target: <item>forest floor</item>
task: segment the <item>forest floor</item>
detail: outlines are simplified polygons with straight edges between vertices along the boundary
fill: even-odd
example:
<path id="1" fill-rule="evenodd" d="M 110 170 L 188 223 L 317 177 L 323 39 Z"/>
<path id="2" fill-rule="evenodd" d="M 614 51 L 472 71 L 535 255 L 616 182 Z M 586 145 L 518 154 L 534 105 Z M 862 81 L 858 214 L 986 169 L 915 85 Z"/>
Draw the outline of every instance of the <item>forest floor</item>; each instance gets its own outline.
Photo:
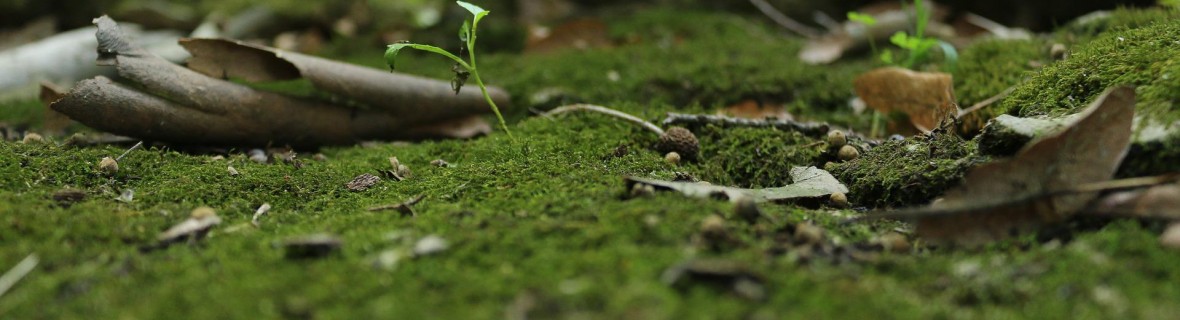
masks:
<path id="1" fill-rule="evenodd" d="M 574 101 L 606 105 L 657 123 L 667 112 L 708 113 L 749 100 L 778 105 L 797 119 L 824 122 L 854 132 L 866 132 L 871 123 L 849 107 L 854 77 L 881 64 L 866 54 L 824 66 L 803 65 L 796 57 L 803 41 L 781 35 L 773 26 L 726 13 L 650 10 L 609 17 L 610 35 L 623 45 L 543 54 L 492 53 L 481 57 L 480 72 L 486 82 L 511 92 L 514 106 L 506 114 L 514 139 L 499 131 L 476 139 L 412 142 L 376 142 L 298 152 L 295 162 L 254 163 L 242 149 L 213 154 L 154 145 L 128 153 L 112 176 L 97 169 L 99 159 L 124 153 L 128 145 L 71 146 L 61 137 L 0 143 L 0 273 L 34 253 L 40 263 L 0 299 L 0 317 L 15 319 L 62 318 L 383 318 L 616 318 L 639 319 L 687 318 L 1174 318 L 1180 311 L 1180 251 L 1161 246 L 1158 240 L 1167 223 L 1146 219 L 1073 219 L 1050 231 L 1004 240 L 974 250 L 926 246 L 907 223 L 891 221 L 844 223 L 868 210 L 924 205 L 959 183 L 968 167 L 988 160 L 973 140 L 946 133 L 891 142 L 862 150 L 858 159 L 838 164 L 824 137 L 774 129 L 704 127 L 696 133 L 702 145 L 700 160 L 671 163 L 653 149 L 657 135 L 613 117 L 584 113 L 548 118 L 531 113 Z M 958 66 L 930 66 L 953 74 L 959 105 L 970 106 L 1017 84 L 1018 89 L 992 112 L 1026 115 L 1047 111 L 1013 106 L 1050 104 L 1054 93 L 1083 105 L 1109 85 L 1126 82 L 1166 87 L 1180 83 L 1180 77 L 1157 76 L 1178 68 L 1177 45 L 1141 62 L 1115 53 L 1137 54 L 1135 43 L 1176 43 L 1178 24 L 1171 11 L 1119 11 L 1096 27 L 1067 25 L 1057 32 L 1031 40 L 987 41 L 963 48 Z M 670 179 L 690 177 L 717 185 L 763 188 L 790 184 L 790 167 L 825 167 L 850 188 L 851 208 L 841 209 L 824 199 L 760 204 L 761 217 L 743 218 L 743 208 L 727 201 L 686 197 L 669 191 L 634 197 L 623 177 Z M 198 206 L 210 206 L 223 221 L 202 240 L 147 250 L 160 232 L 185 219 Z M 284 243 L 294 237 L 325 233 L 339 237 L 340 248 L 319 258 L 292 258 Z M 0 103 L 0 122 L 38 129 L 44 120 L 40 101 Z M 451 65 L 436 57 L 415 54 L 401 71 L 447 80 Z M 1164 148 L 1163 155 L 1120 170 L 1122 177 L 1178 170 L 1176 164 L 1164 162 L 1178 148 Z M 328 54 L 334 58 L 383 69 L 382 48 Z M 392 156 L 412 170 L 412 177 L 399 181 L 382 175 Z M 365 191 L 352 191 L 345 185 L 365 172 L 383 178 Z M 419 196 L 411 214 L 368 208 L 401 203 Z M 939 147 L 919 157 L 892 153 L 909 144 Z M 1072 57 L 1055 61 L 1050 48 L 1059 41 L 1069 46 Z M 1139 94 L 1175 104 L 1178 90 Z M 1073 72 L 1083 74 L 1080 86 L 1048 78 Z M 272 208 L 251 224 L 263 203 Z"/>

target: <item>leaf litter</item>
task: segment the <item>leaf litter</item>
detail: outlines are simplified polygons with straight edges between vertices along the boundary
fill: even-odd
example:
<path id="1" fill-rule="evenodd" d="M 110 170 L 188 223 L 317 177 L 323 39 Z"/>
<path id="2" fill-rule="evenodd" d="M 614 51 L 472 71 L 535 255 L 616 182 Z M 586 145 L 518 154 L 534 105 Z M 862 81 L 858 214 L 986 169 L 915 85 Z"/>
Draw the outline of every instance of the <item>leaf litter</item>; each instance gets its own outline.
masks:
<path id="1" fill-rule="evenodd" d="M 1108 89 L 1084 110 L 1078 120 L 1065 129 L 1028 145 L 1012 158 L 982 165 L 969 172 L 960 186 L 947 192 L 943 198 L 926 207 L 866 216 L 861 219 L 891 218 L 916 221 L 916 234 L 934 243 L 943 243 L 974 247 L 996 240 L 1037 230 L 1043 226 L 1060 222 L 1076 214 L 1098 195 L 1098 191 L 1088 190 L 1077 192 L 1074 187 L 1110 180 L 1126 154 L 1131 140 L 1135 101 L 1135 93 L 1132 87 L 1121 86 Z"/>
<path id="2" fill-rule="evenodd" d="M 755 189 L 719 186 L 697 182 L 689 182 L 667 181 L 635 177 L 626 177 L 627 190 L 633 190 L 637 186 L 651 186 L 658 190 L 669 190 L 681 193 L 688 197 L 707 198 L 718 198 L 736 202 L 742 199 L 747 198 L 755 202 L 762 202 L 803 198 L 811 198 L 828 196 L 835 192 L 844 193 L 849 192 L 847 188 L 826 171 L 815 167 L 795 167 L 790 170 L 790 175 L 794 183 L 782 187 Z"/>

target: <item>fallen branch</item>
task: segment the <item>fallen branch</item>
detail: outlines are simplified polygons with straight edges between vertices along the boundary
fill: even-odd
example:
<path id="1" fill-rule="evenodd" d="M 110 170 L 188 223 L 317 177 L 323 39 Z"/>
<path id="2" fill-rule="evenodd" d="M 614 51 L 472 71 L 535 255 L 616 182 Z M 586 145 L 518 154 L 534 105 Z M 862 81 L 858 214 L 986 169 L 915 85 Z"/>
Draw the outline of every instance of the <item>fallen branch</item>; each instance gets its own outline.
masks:
<path id="1" fill-rule="evenodd" d="M 97 64 L 115 66 L 120 76 L 137 84 L 137 89 L 119 85 L 103 77 L 82 81 L 63 98 L 54 102 L 52 108 L 88 126 L 117 134 L 184 145 L 289 145 L 293 147 L 312 147 L 335 144 L 348 144 L 365 140 L 410 139 L 429 137 L 470 137 L 470 127 L 450 127 L 455 124 L 478 126 L 483 120 L 471 121 L 479 110 L 486 110 L 483 99 L 477 95 L 454 96 L 447 82 L 393 75 L 382 79 L 325 77 L 339 87 L 374 87 L 373 81 L 392 88 L 407 84 L 413 89 L 421 91 L 402 101 L 400 93 L 383 96 L 386 102 L 383 108 L 355 109 L 258 90 L 239 84 L 209 77 L 169 62 L 133 45 L 113 20 L 105 16 L 96 19 L 99 57 Z M 225 67 L 225 75 L 250 74 Z M 287 75 L 294 76 L 307 73 L 291 73 L 300 69 L 288 68 Z M 334 66 L 343 70 L 358 68 Z M 452 109 L 458 110 L 430 111 L 434 109 Z"/>
<path id="2" fill-rule="evenodd" d="M 781 26 L 787 29 L 809 39 L 814 39 L 821 36 L 821 32 L 813 28 L 807 26 L 790 18 L 775 8 L 770 4 L 764 0 L 750 0 L 751 3 L 766 16 Z"/>

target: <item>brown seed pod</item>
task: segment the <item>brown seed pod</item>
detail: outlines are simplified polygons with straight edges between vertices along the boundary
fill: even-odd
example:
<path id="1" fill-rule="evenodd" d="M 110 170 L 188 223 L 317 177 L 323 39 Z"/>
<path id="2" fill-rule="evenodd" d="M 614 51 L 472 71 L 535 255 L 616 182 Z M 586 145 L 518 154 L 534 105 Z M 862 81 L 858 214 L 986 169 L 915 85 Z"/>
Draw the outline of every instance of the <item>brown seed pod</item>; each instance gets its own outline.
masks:
<path id="1" fill-rule="evenodd" d="M 845 145 L 839 149 L 838 154 L 838 158 L 842 161 L 850 161 L 855 159 L 859 157 L 859 151 L 854 147 L 850 145 Z"/>
<path id="2" fill-rule="evenodd" d="M 700 147 L 699 139 L 690 131 L 682 127 L 671 127 L 660 136 L 660 139 L 656 147 L 657 150 L 663 153 L 674 152 L 678 153 L 683 159 L 690 160 L 695 160 L 698 154 Z"/>
<path id="3" fill-rule="evenodd" d="M 109 157 L 105 157 L 100 160 L 99 165 L 99 170 L 105 174 L 112 175 L 118 172 L 119 168 L 118 163 L 114 158 Z"/>
<path id="4" fill-rule="evenodd" d="M 679 164 L 681 160 L 681 156 L 676 152 L 670 152 L 665 155 L 665 161 L 669 163 L 674 165 L 678 165 Z"/>
<path id="5" fill-rule="evenodd" d="M 828 132 L 827 141 L 830 147 L 835 148 L 839 148 L 844 146 L 847 144 L 847 140 L 846 136 L 842 131 L 838 130 L 832 130 Z"/>

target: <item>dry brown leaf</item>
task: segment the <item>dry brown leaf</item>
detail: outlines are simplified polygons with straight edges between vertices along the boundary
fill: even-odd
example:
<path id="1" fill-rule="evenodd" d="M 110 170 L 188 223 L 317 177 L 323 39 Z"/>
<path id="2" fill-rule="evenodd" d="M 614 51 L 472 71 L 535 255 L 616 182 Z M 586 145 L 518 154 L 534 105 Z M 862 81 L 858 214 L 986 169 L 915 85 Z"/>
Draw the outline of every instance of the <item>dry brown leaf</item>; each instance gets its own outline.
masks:
<path id="1" fill-rule="evenodd" d="M 894 212 L 876 217 L 909 219 L 917 222 L 916 233 L 931 241 L 971 246 L 1038 229 L 1042 225 L 1059 222 L 1076 213 L 1096 197 L 1096 192 L 1065 192 L 1076 186 L 1110 180 L 1128 149 L 1131 136 L 1135 102 L 1135 90 L 1126 86 L 1110 88 L 1082 112 L 1079 120 L 1064 130 L 1028 145 L 1013 158 L 989 163 L 976 168 L 969 173 L 960 187 L 948 191 L 943 200 L 924 208 Z"/>
<path id="2" fill-rule="evenodd" d="M 959 113 L 954 96 L 952 78 L 950 74 L 935 72 L 918 72 L 896 67 L 887 67 L 873 70 L 859 76 L 854 81 L 854 87 L 857 94 L 868 106 L 882 113 L 900 112 L 906 114 L 915 128 L 923 132 L 929 132 L 936 128 L 944 121 L 950 119 Z"/>
<path id="3" fill-rule="evenodd" d="M 1118 192 L 1103 196 L 1091 210 L 1093 214 L 1102 215 L 1128 216 L 1152 218 L 1180 219 L 1180 184 L 1165 184 L 1142 189 Z"/>

